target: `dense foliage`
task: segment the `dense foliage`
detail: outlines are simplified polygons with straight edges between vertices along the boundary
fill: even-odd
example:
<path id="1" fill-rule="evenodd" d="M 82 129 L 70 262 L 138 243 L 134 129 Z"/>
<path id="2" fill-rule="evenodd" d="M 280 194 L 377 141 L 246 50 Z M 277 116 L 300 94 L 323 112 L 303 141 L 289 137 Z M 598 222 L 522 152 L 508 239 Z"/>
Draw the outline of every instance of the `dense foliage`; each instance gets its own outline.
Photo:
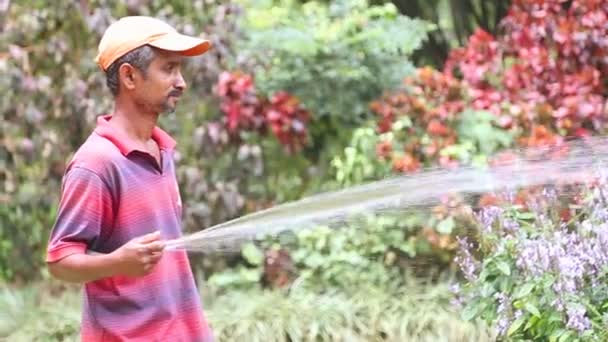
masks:
<path id="1" fill-rule="evenodd" d="M 487 109 L 500 116 L 501 125 L 508 128 L 513 127 L 522 129 L 521 143 L 527 146 L 551 142 L 550 137 L 556 135 L 580 136 L 604 131 L 607 113 L 605 76 L 608 72 L 608 39 L 606 35 L 605 21 L 608 17 L 608 5 L 601 0 L 561 1 L 553 0 L 535 4 L 524 1 L 515 1 L 508 14 L 501 22 L 504 31 L 496 38 L 481 30 L 474 34 L 465 48 L 453 50 L 444 70 L 449 76 L 458 72 L 470 88 L 471 103 L 474 109 Z M 546 139 L 539 139 L 541 135 L 548 135 Z"/>
<path id="2" fill-rule="evenodd" d="M 398 289 L 380 290 L 375 285 L 363 284 L 356 291 L 349 293 L 331 290 L 319 294 L 300 289 L 289 291 L 265 291 L 257 288 L 233 291 L 220 294 L 214 293 L 206 286 L 200 290 L 205 294 L 204 305 L 208 319 L 219 341 L 285 341 L 289 340 L 308 341 L 323 341 L 347 339 L 354 341 L 385 340 L 448 341 L 493 341 L 493 332 L 480 322 L 472 323 L 461 320 L 456 313 L 449 309 L 450 291 L 445 283 L 438 284 L 416 283 L 411 280 L 408 285 Z M 80 298 L 73 288 L 58 295 L 43 288 L 29 287 L 21 290 L 0 289 L 0 305 L 4 310 L 0 312 L 0 339 L 5 338 L 10 341 L 70 341 L 78 339 L 80 315 Z"/>
<path id="3" fill-rule="evenodd" d="M 524 208 L 506 200 L 503 207 L 490 206 L 484 209 L 478 217 L 482 229 L 476 243 L 466 237 L 460 238 L 461 252 L 457 259 L 468 283 L 458 292 L 465 318 L 483 317 L 487 321 L 496 325 L 499 335 L 528 339 L 601 341 L 607 338 L 608 297 L 606 293 L 608 262 L 606 214 L 608 206 L 606 202 L 606 180 L 604 176 L 598 185 L 592 187 L 586 199 L 570 209 L 573 213 L 567 221 L 560 212 L 562 195 L 554 189 L 547 188 L 537 196 L 530 197 Z"/>
<path id="4" fill-rule="evenodd" d="M 471 34 L 476 30 L 480 28 L 494 35 L 500 31 L 500 21 L 506 15 L 511 3 L 510 0 L 487 1 L 481 0 L 391 0 L 402 14 L 407 16 L 424 19 L 436 25 L 437 29 L 430 33 L 427 44 L 413 56 L 416 63 L 429 63 L 434 66 L 442 66 L 451 49 L 465 44 Z"/>
<path id="5" fill-rule="evenodd" d="M 75 3 L 63 0 L 50 7 L 35 2 L 12 4 L 1 42 L 9 52 L 0 56 L 0 67 L 8 76 L 1 80 L 2 99 L 2 202 L 6 204 L 0 213 L 4 229 L 0 230 L 0 278 L 25 279 L 39 275 L 49 230 L 53 223 L 64 165 L 91 130 L 97 115 L 111 111 L 111 101 L 103 75 L 93 63 L 97 42 L 105 27 L 116 17 L 129 14 L 155 15 L 168 21 L 181 31 L 211 38 L 215 47 L 209 54 L 188 60 L 185 72 L 190 88 L 176 114 L 161 118 L 161 125 L 178 139 L 178 175 L 185 207 L 185 231 L 195 231 L 240 215 L 326 188 L 336 187 L 326 173 L 333 153 L 356 126 L 350 118 L 365 116 L 367 101 L 380 93 L 389 74 L 397 81 L 400 74 L 381 67 L 395 61 L 395 67 L 405 73 L 408 62 L 407 57 L 424 40 L 425 24 L 400 16 L 392 6 L 368 7 L 362 2 L 344 2 L 329 9 L 324 5 L 310 3 L 303 6 L 289 1 L 270 7 L 266 4 L 248 3 L 247 11 L 233 4 L 198 1 L 167 7 L 156 1 L 147 1 L 145 6 L 109 1 Z M 298 44 L 262 44 L 263 37 L 278 37 L 297 30 L 299 37 L 310 35 L 315 38 L 309 54 L 303 54 Z M 324 97 L 339 84 L 361 85 L 342 96 Z M 285 12 L 284 20 L 260 21 L 259 15 Z M 291 62 L 301 59 L 297 77 L 293 77 Z M 296 93 L 307 89 L 322 89 L 322 93 Z M 390 38 L 396 31 L 403 40 L 394 41 Z M 353 60 L 344 57 L 355 50 Z M 314 21 L 324 25 L 309 25 Z"/>
<path id="6" fill-rule="evenodd" d="M 341 188 L 400 174 L 415 174 L 429 167 L 451 168 L 463 165 L 485 165 L 504 148 L 558 144 L 568 138 L 604 133 L 608 114 L 608 40 L 606 33 L 608 5 L 602 0 L 519 0 L 490 6 L 482 1 L 455 1 L 452 7 L 471 7 L 467 14 L 485 22 L 462 47 L 451 50 L 442 70 L 412 64 L 411 58 L 427 41 L 431 28 L 427 23 L 398 14 L 405 4 L 371 6 L 365 1 L 239 1 L 240 5 L 210 1 L 167 2 L 154 0 L 124 2 L 104 0 L 75 2 L 60 0 L 50 7 L 39 1 L 11 3 L 1 39 L 0 71 L 8 76 L 0 79 L 1 100 L 0 147 L 0 279 L 18 281 L 40 277 L 49 230 L 53 223 L 64 165 L 89 132 L 97 115 L 111 111 L 111 99 L 93 59 L 100 34 L 113 18 L 128 14 L 154 15 L 169 21 L 181 31 L 211 38 L 215 47 L 209 54 L 189 60 L 184 72 L 191 86 L 176 114 L 163 117 L 160 124 L 179 140 L 178 176 L 185 205 L 184 228 L 188 233 L 248 213 L 324 190 Z M 255 330 L 259 339 L 281 336 L 327 339 L 337 335 L 363 339 L 407 339 L 404 329 L 424 330 L 436 323 L 419 318 L 408 321 L 412 304 L 405 291 L 412 276 L 436 277 L 435 270 L 453 267 L 454 254 L 462 272 L 460 299 L 465 301 L 464 319 L 483 319 L 501 334 L 516 339 L 600 340 L 606 338 L 605 254 L 604 199 L 597 193 L 571 210 L 556 203 L 551 192 L 539 193 L 538 204 L 525 191 L 509 202 L 493 194 L 473 198 L 472 206 L 499 205 L 481 213 L 476 224 L 466 203 L 456 197 L 445 199 L 430 211 L 363 216 L 342 225 L 320 228 L 244 246 L 241 255 L 193 257 L 195 267 L 217 293 L 210 313 L 222 337 L 239 339 Z M 74 317 L 66 317 L 56 328 L 48 338 L 71 336 L 75 331 Z M 425 3 L 416 10 L 437 18 L 437 11 L 446 12 L 446 0 Z M 235 304 L 255 296 L 234 320 L 222 320 Z M 461 33 L 472 29 L 470 19 L 452 23 Z M 10 309 L 11 321 L 24 321 L 24 311 Z M 310 311 L 330 320 L 321 322 L 317 317 L 290 314 Z M 435 298 L 442 308 L 429 314 L 440 317 L 446 297 Z M 271 317 L 282 309 L 288 312 L 279 323 Z M 442 25 L 429 39 L 447 36 Z M 450 327 L 449 314 L 437 324 Z M 10 301 L 27 304 L 8 294 Z M 363 327 L 361 319 L 374 327 Z"/>

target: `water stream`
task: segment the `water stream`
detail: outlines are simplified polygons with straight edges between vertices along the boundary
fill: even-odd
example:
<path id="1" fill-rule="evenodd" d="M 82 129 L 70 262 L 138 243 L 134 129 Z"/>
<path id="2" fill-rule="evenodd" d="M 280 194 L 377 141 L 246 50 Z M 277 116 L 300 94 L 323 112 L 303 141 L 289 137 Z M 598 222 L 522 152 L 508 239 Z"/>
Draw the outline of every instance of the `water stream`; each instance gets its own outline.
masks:
<path id="1" fill-rule="evenodd" d="M 211 253 L 221 251 L 237 251 L 243 243 L 269 235 L 273 236 L 286 231 L 294 231 L 310 228 L 320 224 L 324 225 L 348 222 L 351 217 L 361 214 L 373 214 L 385 211 L 396 211 L 437 205 L 443 196 L 456 194 L 466 199 L 479 194 L 527 187 L 554 184 L 562 185 L 591 181 L 608 159 L 608 138 L 594 137 L 583 140 L 574 140 L 556 147 L 531 148 L 507 151 L 510 157 L 492 166 L 480 167 L 469 166 L 450 169 L 431 169 L 413 174 L 398 176 L 334 192 L 323 193 L 247 215 L 167 242 L 167 249 L 183 249 L 194 252 Z"/>

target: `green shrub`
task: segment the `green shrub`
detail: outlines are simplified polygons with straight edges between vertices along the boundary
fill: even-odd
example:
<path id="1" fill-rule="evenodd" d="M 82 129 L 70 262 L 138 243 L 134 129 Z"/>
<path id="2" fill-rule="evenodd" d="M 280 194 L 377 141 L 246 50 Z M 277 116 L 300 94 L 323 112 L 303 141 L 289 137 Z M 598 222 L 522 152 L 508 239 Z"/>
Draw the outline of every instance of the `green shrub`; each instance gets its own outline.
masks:
<path id="1" fill-rule="evenodd" d="M 211 286 L 228 290 L 248 288 L 262 284 L 268 287 L 286 287 L 297 282 L 298 286 L 320 291 L 327 287 L 348 291 L 354 290 L 365 284 L 391 284 L 397 287 L 411 276 L 433 277 L 452 267 L 451 262 L 457 245 L 453 236 L 464 233 L 473 227 L 467 216 L 457 215 L 443 219 L 415 211 L 361 215 L 353 216 L 331 226 L 309 227 L 300 231 L 285 232 L 277 237 L 270 237 L 257 244 L 249 243 L 241 251 L 243 262 L 234 267 L 212 274 L 208 280 Z M 437 226 L 440 233 L 434 231 L 431 226 Z"/>
<path id="2" fill-rule="evenodd" d="M 450 296 L 445 285 L 411 284 L 395 289 L 386 288 L 384 285 L 372 286 L 362 283 L 355 292 L 342 292 L 328 289 L 322 293 L 316 293 L 293 287 L 289 292 L 252 290 L 244 291 L 233 291 L 207 301 L 208 317 L 219 339 L 223 341 L 237 341 L 245 339 L 251 341 L 337 341 L 346 339 L 352 341 L 492 341 L 492 332 L 481 324 L 467 324 L 460 320 L 447 308 Z"/>
<path id="3" fill-rule="evenodd" d="M 252 7 L 247 13 L 249 32 L 249 38 L 243 47 L 258 62 L 254 72 L 259 89 L 266 94 L 284 90 L 296 95 L 315 116 L 311 129 L 314 153 L 334 153 L 327 141 L 338 141 L 343 144 L 350 134 L 350 130 L 369 117 L 368 103 L 381 94 L 383 90 L 395 87 L 413 68 L 408 58 L 412 52 L 420 47 L 430 27 L 427 23 L 399 15 L 392 3 L 381 6 L 368 6 L 367 1 L 353 0 L 334 1 L 330 6 L 312 1 L 302 5 L 289 1 L 281 1 L 278 6 L 272 2 Z"/>
<path id="4" fill-rule="evenodd" d="M 8 341 L 78 341 L 80 325 L 80 298 L 76 287 L 69 287 L 68 290 L 53 289 L 53 285 L 46 284 L 34 285 L 20 289 L 0 288 L 0 337 L 1 341 L 4 337 Z"/>
<path id="5" fill-rule="evenodd" d="M 137 8 L 119 1 L 97 1 L 99 8 L 88 8 L 89 2 L 77 3 L 61 0 L 49 6 L 39 1 L 11 2 L 0 44 L 8 52 L 0 56 L 0 73 L 7 76 L 0 78 L 0 111 L 2 119 L 0 125 L 0 182 L 0 279 L 16 280 L 40 277 L 46 244 L 59 199 L 61 179 L 65 165 L 75 150 L 93 129 L 96 116 L 111 111 L 111 94 L 106 88 L 104 75 L 94 63 L 97 45 L 103 31 L 112 18 L 130 14 L 147 14 L 164 18 L 179 30 L 193 34 L 201 32 L 213 41 L 215 48 L 204 56 L 188 60 L 184 74 L 191 87 L 189 100 L 185 98 L 176 115 L 162 117 L 162 125 L 183 145 L 182 156 L 190 156 L 189 146 L 198 143 L 193 134 L 202 122 L 219 113 L 214 107 L 211 88 L 222 70 L 235 66 L 232 62 L 238 59 L 232 47 L 234 40 L 239 39 L 239 30 L 236 22 L 240 15 L 237 7 L 230 4 L 204 4 L 199 1 L 167 4 L 159 1 L 151 1 L 148 5 Z M 205 178 L 196 185 L 204 186 L 207 197 L 199 195 L 200 187 L 184 187 L 182 195 L 187 208 L 193 208 L 186 213 L 187 230 L 196 230 L 235 216 L 244 209 L 241 191 L 248 189 L 232 189 L 233 178 L 220 176 L 219 178 Z M 198 181 L 186 178 L 193 167 L 199 174 L 204 174 L 216 165 L 208 160 L 202 165 L 195 163 L 207 156 L 198 153 L 178 164 L 179 181 L 188 184 Z M 200 207 L 212 207 L 214 216 L 200 216 Z M 208 33 L 212 25 L 213 33 Z"/>
<path id="6" fill-rule="evenodd" d="M 5 204 L 0 212 L 0 279 L 37 277 L 60 191 L 60 183 L 65 163 L 94 127 L 96 115 L 111 111 L 111 97 L 105 86 L 105 79 L 94 62 L 97 44 L 104 29 L 114 18 L 130 14 L 153 15 L 166 20 L 183 32 L 203 35 L 212 40 L 214 48 L 207 55 L 187 60 L 184 73 L 190 88 L 176 114 L 162 117 L 162 125 L 179 141 L 178 174 L 185 206 L 185 231 L 199 230 L 245 213 L 297 198 L 320 189 L 327 179 L 324 172 L 332 152 L 328 150 L 326 156 L 310 155 L 286 156 L 276 142 L 250 134 L 238 143 L 225 143 L 222 116 L 213 89 L 222 71 L 240 69 L 245 71 L 264 70 L 258 77 L 262 80 L 276 72 L 278 83 L 267 80 L 265 89 L 271 88 L 268 84 L 280 84 L 283 89 L 301 88 L 296 77 L 290 87 L 280 70 L 260 69 L 255 64 L 271 65 L 270 56 L 252 59 L 242 47 L 270 32 L 249 20 L 263 13 L 267 6 L 252 10 L 244 27 L 242 17 L 244 9 L 231 3 L 202 1 L 176 2 L 149 1 L 143 6 L 108 0 L 76 3 L 62 0 L 49 7 L 39 1 L 11 2 L 0 41 L 7 52 L 0 57 L 0 72 L 7 76 L 0 79 L 2 121 L 0 125 L 0 179 L 3 184 L 0 203 Z M 356 7 L 350 16 L 341 14 L 334 19 L 322 19 L 323 14 L 331 14 L 325 5 L 310 4 L 307 11 L 297 6 L 285 5 L 283 9 L 290 8 L 290 18 L 308 18 L 325 21 L 319 34 L 324 35 L 337 29 L 338 38 L 349 38 L 350 45 L 364 52 L 380 47 L 384 50 L 371 57 L 374 65 L 359 59 L 348 62 L 343 58 L 348 49 L 334 37 L 318 37 L 317 48 L 327 41 L 340 55 L 322 53 L 307 62 L 323 65 L 321 71 L 343 76 L 337 77 L 357 85 L 359 91 L 384 88 L 379 66 L 389 58 L 402 62 L 424 35 L 422 25 L 397 16 L 395 9 Z M 382 28 L 417 29 L 421 34 L 407 32 L 408 36 L 395 45 L 383 35 Z M 292 19 L 280 27 L 285 30 L 302 30 L 304 21 Z M 364 98 L 351 97 L 349 101 L 363 108 L 372 92 Z M 301 96 L 304 107 L 312 106 L 320 99 Z M 328 83 L 334 78 L 325 78 L 325 90 L 336 85 Z M 309 73 L 302 72 L 301 79 L 311 82 Z M 363 22 L 370 19 L 369 29 L 363 30 Z M 362 62 L 365 68 L 359 68 L 355 63 Z M 373 35 L 364 37 L 363 31 Z M 374 81 L 373 87 L 365 83 Z M 334 64 L 337 60 L 346 64 Z"/>
<path id="7" fill-rule="evenodd" d="M 28 202 L 12 203 L 0 206 L 0 217 L 5 228 L 0 229 L 0 280 L 5 279 L 21 282 L 40 275 L 40 271 L 45 267 L 45 261 L 46 242 L 48 238 L 48 230 L 53 224 L 55 219 L 56 205 L 52 203 L 46 203 L 40 200 L 32 199 Z"/>
<path id="8" fill-rule="evenodd" d="M 471 323 L 460 320 L 455 312 L 449 308 L 450 295 L 447 283 L 431 284 L 420 282 L 410 282 L 401 288 L 392 288 L 382 284 L 363 284 L 356 291 L 348 292 L 328 289 L 321 293 L 306 290 L 302 288 L 292 288 L 289 292 L 278 290 L 271 291 L 252 288 L 245 290 L 233 290 L 223 293 L 202 286 L 204 309 L 208 319 L 219 341 L 332 341 L 348 339 L 354 341 L 386 340 L 393 341 L 493 341 L 493 332 L 481 323 Z M 70 288 L 59 293 L 51 293 L 47 285 L 19 289 L 0 289 L 0 339 L 5 338 L 9 341 L 78 341 L 80 326 L 80 297 L 76 288 Z"/>

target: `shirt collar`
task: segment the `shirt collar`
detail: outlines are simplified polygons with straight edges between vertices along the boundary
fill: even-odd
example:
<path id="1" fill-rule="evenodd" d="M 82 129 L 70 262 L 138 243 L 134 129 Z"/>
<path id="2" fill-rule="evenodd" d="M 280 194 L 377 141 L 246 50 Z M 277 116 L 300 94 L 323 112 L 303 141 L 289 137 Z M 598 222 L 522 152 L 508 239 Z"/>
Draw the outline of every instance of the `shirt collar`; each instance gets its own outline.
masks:
<path id="1" fill-rule="evenodd" d="M 108 123 L 111 118 L 111 115 L 102 115 L 97 118 L 97 124 L 95 131 L 97 134 L 109 140 L 118 147 L 121 152 L 125 156 L 134 151 L 139 149 L 133 141 Z M 176 145 L 175 140 L 167 133 L 155 125 L 152 132 L 152 139 L 155 140 L 161 150 L 173 150 Z"/>

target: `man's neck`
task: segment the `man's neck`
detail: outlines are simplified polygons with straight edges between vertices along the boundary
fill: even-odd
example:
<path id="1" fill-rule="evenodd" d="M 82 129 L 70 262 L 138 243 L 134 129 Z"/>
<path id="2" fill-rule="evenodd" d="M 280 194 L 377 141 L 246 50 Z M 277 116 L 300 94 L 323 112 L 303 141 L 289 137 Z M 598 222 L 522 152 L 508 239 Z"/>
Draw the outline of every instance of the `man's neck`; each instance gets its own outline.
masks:
<path id="1" fill-rule="evenodd" d="M 117 102 L 112 118 L 110 122 L 124 133 L 130 138 L 142 143 L 148 142 L 152 135 L 153 129 L 157 124 L 158 114 L 148 113 L 143 113 L 139 110 L 134 105 L 130 106 L 121 105 Z"/>

